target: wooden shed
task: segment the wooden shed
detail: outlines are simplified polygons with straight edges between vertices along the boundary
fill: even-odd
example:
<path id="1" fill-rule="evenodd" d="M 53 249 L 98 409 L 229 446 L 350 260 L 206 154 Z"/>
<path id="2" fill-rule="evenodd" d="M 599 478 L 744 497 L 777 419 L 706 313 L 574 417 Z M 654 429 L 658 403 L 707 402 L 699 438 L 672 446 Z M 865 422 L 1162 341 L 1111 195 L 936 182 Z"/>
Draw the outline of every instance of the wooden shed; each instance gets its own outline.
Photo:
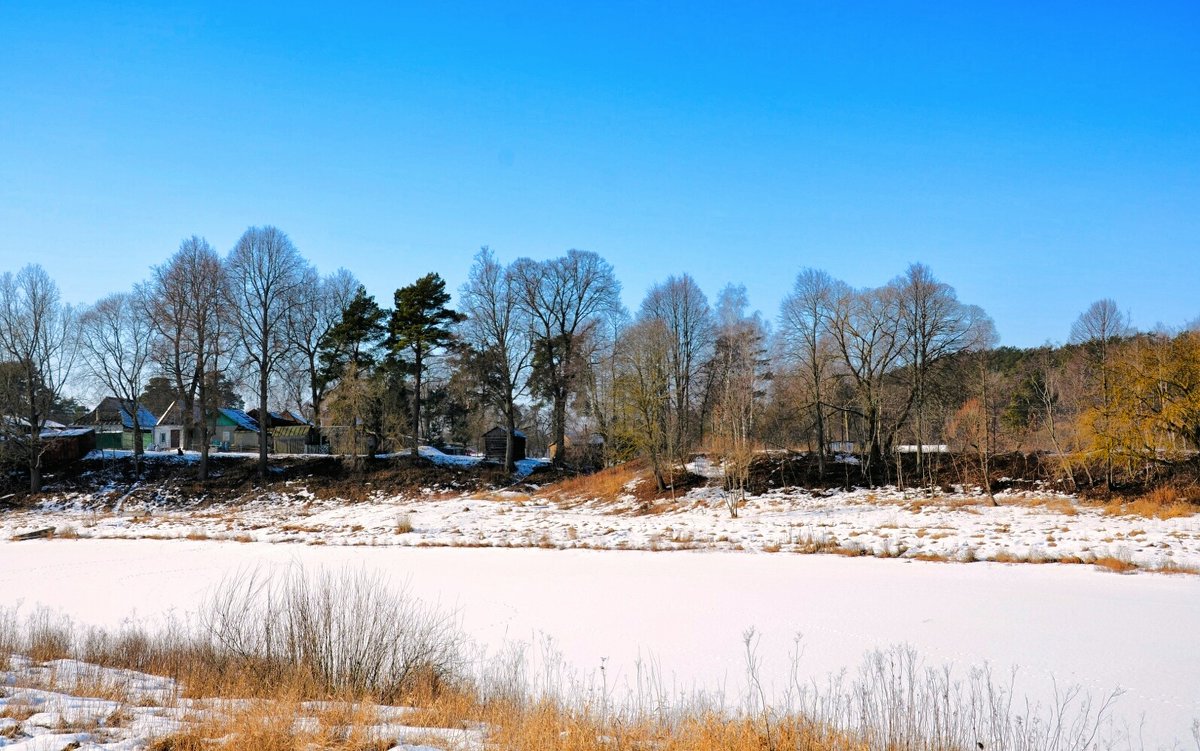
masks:
<path id="1" fill-rule="evenodd" d="M 506 457 L 507 439 L 507 432 L 504 428 L 497 426 L 483 434 L 484 453 L 487 460 L 503 463 Z M 526 459 L 526 451 L 527 437 L 520 431 L 513 431 L 513 461 Z"/>

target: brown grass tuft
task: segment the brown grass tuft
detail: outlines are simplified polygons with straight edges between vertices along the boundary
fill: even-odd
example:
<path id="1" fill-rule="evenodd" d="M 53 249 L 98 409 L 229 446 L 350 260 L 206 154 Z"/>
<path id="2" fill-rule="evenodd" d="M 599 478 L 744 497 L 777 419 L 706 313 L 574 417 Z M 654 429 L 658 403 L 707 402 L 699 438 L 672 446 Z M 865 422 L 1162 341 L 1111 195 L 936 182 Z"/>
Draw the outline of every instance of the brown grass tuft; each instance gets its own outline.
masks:
<path id="1" fill-rule="evenodd" d="M 414 530 L 410 514 L 406 513 L 401 513 L 397 518 L 395 530 L 395 534 L 405 534 L 410 533 Z"/>
<path id="2" fill-rule="evenodd" d="M 1137 570 L 1138 566 L 1127 559 L 1110 556 L 1098 556 L 1093 563 L 1099 569 L 1116 573 L 1128 573 Z"/>
<path id="3" fill-rule="evenodd" d="M 597 500 L 614 502 L 621 496 L 632 492 L 627 488 L 637 481 L 644 482 L 651 482 L 638 462 L 630 462 L 607 468 L 592 474 L 580 474 L 543 487 L 536 493 L 537 497 L 559 501 L 582 500 Z"/>
<path id="4" fill-rule="evenodd" d="M 1200 506 L 1196 505 L 1190 497 L 1171 486 L 1164 486 L 1153 490 L 1133 500 L 1115 499 L 1104 506 L 1104 514 L 1112 516 L 1135 516 L 1165 520 L 1174 518 L 1191 516 L 1200 511 Z"/>

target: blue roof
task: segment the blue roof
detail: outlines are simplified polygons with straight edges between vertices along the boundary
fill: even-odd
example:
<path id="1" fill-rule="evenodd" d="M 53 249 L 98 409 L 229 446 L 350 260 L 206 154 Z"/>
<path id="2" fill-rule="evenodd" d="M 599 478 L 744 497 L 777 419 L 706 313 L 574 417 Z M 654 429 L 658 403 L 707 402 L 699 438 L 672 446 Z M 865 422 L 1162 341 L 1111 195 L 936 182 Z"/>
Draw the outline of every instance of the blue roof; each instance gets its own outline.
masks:
<path id="1" fill-rule="evenodd" d="M 139 428 L 144 429 L 155 426 L 157 422 L 157 418 L 148 409 L 139 404 L 137 412 L 138 416 Z M 122 424 L 124 428 L 132 430 L 134 428 L 132 415 L 128 407 L 123 405 L 119 411 Z"/>
<path id="2" fill-rule="evenodd" d="M 239 428 L 253 432 L 258 432 L 259 428 L 257 422 L 244 411 L 230 408 L 220 408 L 219 412 L 226 417 L 235 423 Z"/>

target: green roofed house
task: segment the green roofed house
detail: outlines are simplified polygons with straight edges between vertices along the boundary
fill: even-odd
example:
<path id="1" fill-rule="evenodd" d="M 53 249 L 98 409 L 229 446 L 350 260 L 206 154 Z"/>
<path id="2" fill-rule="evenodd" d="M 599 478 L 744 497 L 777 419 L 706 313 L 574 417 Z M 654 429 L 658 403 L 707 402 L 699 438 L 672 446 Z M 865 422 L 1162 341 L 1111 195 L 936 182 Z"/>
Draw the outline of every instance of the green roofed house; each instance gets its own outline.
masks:
<path id="1" fill-rule="evenodd" d="M 226 451 L 255 451 L 258 447 L 258 439 L 259 427 L 258 422 L 243 410 L 228 408 L 221 408 L 217 410 L 212 440 L 214 447 Z"/>

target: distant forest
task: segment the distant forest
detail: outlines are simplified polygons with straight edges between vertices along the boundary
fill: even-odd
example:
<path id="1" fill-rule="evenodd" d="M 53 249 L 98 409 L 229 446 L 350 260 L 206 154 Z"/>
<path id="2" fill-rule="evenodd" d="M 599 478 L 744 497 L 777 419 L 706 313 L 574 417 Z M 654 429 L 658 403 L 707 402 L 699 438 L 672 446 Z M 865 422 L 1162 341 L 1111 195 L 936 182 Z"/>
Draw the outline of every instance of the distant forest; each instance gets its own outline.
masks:
<path id="1" fill-rule="evenodd" d="M 622 307 L 616 271 L 601 255 L 577 249 L 547 260 L 501 260 L 486 247 L 477 254 L 467 282 L 454 297 L 434 272 L 396 289 L 392 300 L 376 301 L 348 269 L 320 275 L 279 228 L 250 227 L 224 256 L 201 237 L 191 236 L 138 284 L 79 309 L 62 303 L 55 282 L 36 264 L 0 276 L 0 435 L 4 459 L 28 472 L 31 491 L 40 489 L 47 420 L 73 425 L 93 406 L 78 403 L 80 393 L 114 397 L 131 408 L 135 433 L 153 428 L 137 418 L 144 406 L 156 417 L 176 402 L 185 425 L 183 448 L 201 451 L 203 480 L 211 441 L 206 416 L 223 407 L 256 406 L 259 415 L 291 410 L 311 421 L 310 442 L 351 456 L 417 450 L 420 445 L 478 447 L 482 433 L 497 425 L 509 432 L 507 466 L 513 468 L 515 435 L 526 435 L 531 454 L 548 453 L 556 464 L 591 469 L 641 458 L 662 490 L 672 484 L 689 456 L 702 451 L 722 461 L 728 483 L 744 488 L 754 457 L 772 449 L 804 457 L 818 478 L 851 464 L 858 476 L 932 484 L 942 482 L 947 453 L 991 479 L 999 456 L 1036 454 L 1044 476 L 1067 490 L 1104 489 L 1151 480 L 1200 449 L 1200 334 L 1192 330 L 1136 332 L 1113 300 L 1098 300 L 1079 315 L 1066 346 L 996 347 L 996 332 L 984 309 L 959 300 L 954 288 L 917 263 L 882 287 L 855 289 L 817 269 L 799 268 L 792 291 L 769 318 L 752 311 L 743 286 L 728 285 L 711 302 L 687 273 L 668 277 L 651 288 L 635 312 Z M 259 431 L 259 471 L 268 470 L 267 431 Z"/>

